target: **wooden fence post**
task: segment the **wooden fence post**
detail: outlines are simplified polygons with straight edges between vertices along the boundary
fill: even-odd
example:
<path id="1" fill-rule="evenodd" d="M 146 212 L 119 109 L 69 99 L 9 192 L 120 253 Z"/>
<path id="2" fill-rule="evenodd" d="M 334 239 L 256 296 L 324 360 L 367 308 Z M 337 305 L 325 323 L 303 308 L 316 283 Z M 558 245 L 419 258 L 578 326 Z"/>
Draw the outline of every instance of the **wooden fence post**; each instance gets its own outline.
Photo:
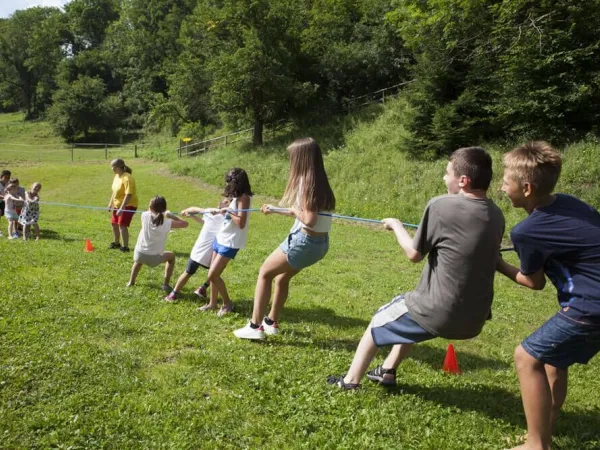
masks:
<path id="1" fill-rule="evenodd" d="M 72 143 L 71 146 L 71 160 L 73 163 L 74 159 L 74 143 Z"/>
<path id="2" fill-rule="evenodd" d="M 138 158 L 138 148 L 137 144 L 135 144 L 134 149 L 134 157 L 137 158 Z"/>
<path id="3" fill-rule="evenodd" d="M 108 146 L 106 142 L 105 144 L 105 158 L 107 161 L 108 157 Z"/>

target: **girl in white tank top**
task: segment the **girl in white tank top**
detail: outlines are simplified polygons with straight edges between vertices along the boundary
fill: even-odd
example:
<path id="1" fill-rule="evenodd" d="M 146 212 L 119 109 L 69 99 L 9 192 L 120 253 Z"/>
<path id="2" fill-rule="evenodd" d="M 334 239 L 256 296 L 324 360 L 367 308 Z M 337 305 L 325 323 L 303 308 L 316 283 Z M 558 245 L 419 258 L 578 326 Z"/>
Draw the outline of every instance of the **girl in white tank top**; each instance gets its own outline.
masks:
<path id="1" fill-rule="evenodd" d="M 284 210 L 279 210 L 270 205 L 263 205 L 260 210 L 266 214 L 275 213 L 295 218 L 295 222 L 285 240 L 264 262 L 260 270 L 255 293 L 252 317 L 246 326 L 233 332 L 236 337 L 244 339 L 265 339 L 265 334 L 274 335 L 279 333 L 279 316 L 287 297 L 290 279 L 303 269 L 321 260 L 330 248 L 328 234 L 331 227 L 331 216 L 318 214 L 335 210 L 335 197 L 328 181 L 324 167 L 322 154 L 319 145 L 311 137 L 294 141 L 287 149 L 290 157 L 290 170 L 287 186 L 281 204 L 291 208 Z M 272 286 L 275 277 L 276 281 L 271 309 L 268 315 L 264 316 L 271 296 Z"/>
<path id="2" fill-rule="evenodd" d="M 231 199 L 229 206 L 219 211 L 226 217 L 213 244 L 213 255 L 207 278 L 210 283 L 210 298 L 207 304 L 199 308 L 202 312 L 216 310 L 218 306 L 217 301 L 220 293 L 223 303 L 217 314 L 220 317 L 227 314 L 233 310 L 234 305 L 230 298 L 224 280 L 220 277 L 229 262 L 234 258 L 239 250 L 246 246 L 249 224 L 249 210 L 251 206 L 252 191 L 247 173 L 242 168 L 233 168 L 225 174 L 225 187 L 224 196 Z"/>

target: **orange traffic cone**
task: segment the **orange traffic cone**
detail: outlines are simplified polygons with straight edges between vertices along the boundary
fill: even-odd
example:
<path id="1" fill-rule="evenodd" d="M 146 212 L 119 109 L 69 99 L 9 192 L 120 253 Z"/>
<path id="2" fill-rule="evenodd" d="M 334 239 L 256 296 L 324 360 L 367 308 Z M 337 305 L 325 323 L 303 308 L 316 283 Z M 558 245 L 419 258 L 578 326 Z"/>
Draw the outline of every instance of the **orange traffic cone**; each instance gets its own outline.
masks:
<path id="1" fill-rule="evenodd" d="M 456 374 L 460 374 L 460 371 L 453 344 L 449 344 L 443 365 L 442 369 L 447 373 Z"/>
<path id="2" fill-rule="evenodd" d="M 86 238 L 85 247 L 84 251 L 86 252 L 90 252 L 94 251 L 94 248 L 90 240 Z"/>

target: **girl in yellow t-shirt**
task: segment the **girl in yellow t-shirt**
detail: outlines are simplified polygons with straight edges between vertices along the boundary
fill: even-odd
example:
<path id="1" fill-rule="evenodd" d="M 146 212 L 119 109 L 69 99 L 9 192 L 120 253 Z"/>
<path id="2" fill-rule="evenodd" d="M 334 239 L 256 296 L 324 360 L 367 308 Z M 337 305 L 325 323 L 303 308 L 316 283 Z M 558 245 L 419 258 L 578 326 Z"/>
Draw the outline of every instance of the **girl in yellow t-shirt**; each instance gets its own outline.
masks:
<path id="1" fill-rule="evenodd" d="M 114 239 L 109 248 L 114 249 L 119 249 L 123 252 L 129 252 L 130 250 L 128 246 L 129 238 L 128 228 L 138 206 L 138 200 L 135 181 L 131 174 L 132 170 L 125 163 L 123 159 L 116 159 L 110 162 L 112 169 L 115 174 L 112 185 L 112 194 L 108 206 L 109 211 L 111 211 L 111 222 Z"/>

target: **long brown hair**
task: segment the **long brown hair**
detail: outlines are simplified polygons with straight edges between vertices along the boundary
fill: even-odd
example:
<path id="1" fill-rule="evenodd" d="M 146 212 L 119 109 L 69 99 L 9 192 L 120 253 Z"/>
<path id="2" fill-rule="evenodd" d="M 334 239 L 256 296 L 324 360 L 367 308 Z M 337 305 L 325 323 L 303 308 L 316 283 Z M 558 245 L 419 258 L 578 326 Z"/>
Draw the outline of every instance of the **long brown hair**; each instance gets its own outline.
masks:
<path id="1" fill-rule="evenodd" d="M 234 198 L 241 197 L 244 193 L 249 196 L 253 196 L 248 176 L 244 169 L 238 168 L 232 168 L 225 174 L 225 183 L 226 183 L 223 195 L 228 198 Z"/>
<path id="2" fill-rule="evenodd" d="M 325 171 L 321 149 L 316 141 L 311 137 L 295 140 L 287 149 L 290 157 L 290 169 L 288 181 L 281 203 L 284 206 L 291 206 L 298 203 L 299 197 L 301 202 L 299 206 L 311 211 L 331 211 L 335 209 L 335 197 L 330 185 Z"/>

